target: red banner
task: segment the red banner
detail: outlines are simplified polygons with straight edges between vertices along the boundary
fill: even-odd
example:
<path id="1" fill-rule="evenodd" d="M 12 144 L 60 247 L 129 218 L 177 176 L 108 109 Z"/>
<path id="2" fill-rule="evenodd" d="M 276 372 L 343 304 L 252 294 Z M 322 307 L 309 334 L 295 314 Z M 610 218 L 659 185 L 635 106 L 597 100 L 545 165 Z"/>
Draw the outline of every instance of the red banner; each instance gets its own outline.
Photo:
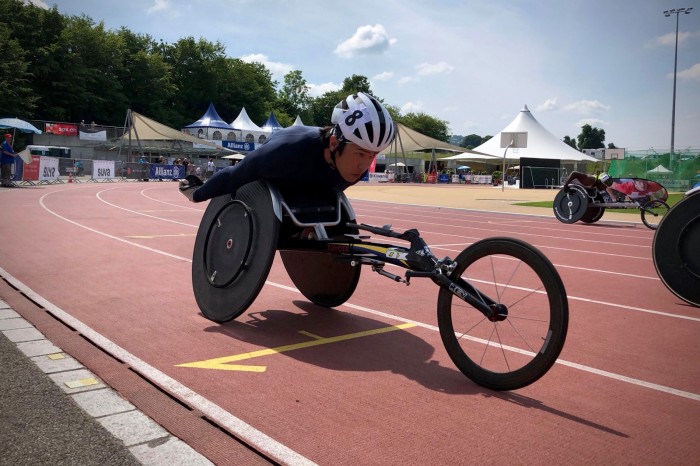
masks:
<path id="1" fill-rule="evenodd" d="M 24 165 L 23 169 L 22 178 L 24 180 L 31 181 L 35 181 L 39 180 L 40 163 L 41 157 L 38 155 L 32 155 L 32 163 Z"/>
<path id="2" fill-rule="evenodd" d="M 45 123 L 45 132 L 52 134 L 72 136 L 78 136 L 78 126 L 74 124 L 56 123 Z"/>

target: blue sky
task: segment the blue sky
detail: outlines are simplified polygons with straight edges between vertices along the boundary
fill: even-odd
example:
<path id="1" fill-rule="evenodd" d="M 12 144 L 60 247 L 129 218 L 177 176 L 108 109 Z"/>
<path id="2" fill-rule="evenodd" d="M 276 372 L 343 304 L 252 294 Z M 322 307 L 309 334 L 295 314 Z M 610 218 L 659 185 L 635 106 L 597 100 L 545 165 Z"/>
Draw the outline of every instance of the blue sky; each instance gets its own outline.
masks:
<path id="1" fill-rule="evenodd" d="M 405 111 L 424 112 L 448 122 L 453 134 L 495 135 L 509 123 L 526 104 L 544 127 L 561 139 L 566 135 L 576 137 L 584 123 L 606 130 L 606 142 L 630 149 L 670 149 L 676 15 L 665 17 L 662 11 L 682 7 L 697 7 L 689 14 L 680 15 L 676 106 L 675 150 L 700 149 L 700 11 L 695 0 L 423 0 L 356 0 L 348 3 L 329 0 L 124 0 L 118 1 L 42 0 L 51 7 L 55 3 L 62 14 L 85 15 L 113 30 L 122 26 L 170 43 L 187 36 L 222 42 L 229 56 L 265 63 L 280 83 L 285 73 L 298 68 L 311 87 L 312 96 L 340 87 L 344 78 L 357 74 L 369 77 L 375 95 Z"/>

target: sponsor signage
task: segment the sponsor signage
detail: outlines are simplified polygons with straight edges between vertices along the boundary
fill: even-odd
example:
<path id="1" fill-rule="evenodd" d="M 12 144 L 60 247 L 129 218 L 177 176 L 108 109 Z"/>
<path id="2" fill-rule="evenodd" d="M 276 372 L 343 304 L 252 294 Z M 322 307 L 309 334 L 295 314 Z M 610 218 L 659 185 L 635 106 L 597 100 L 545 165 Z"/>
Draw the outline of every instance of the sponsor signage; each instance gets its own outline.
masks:
<path id="1" fill-rule="evenodd" d="M 45 123 L 45 132 L 47 133 L 60 135 L 73 136 L 78 136 L 78 126 L 74 124 L 58 123 Z"/>
<path id="2" fill-rule="evenodd" d="M 235 141 L 221 141 L 223 147 L 231 149 L 238 151 L 242 151 L 249 152 L 255 149 L 255 145 L 254 143 Z"/>

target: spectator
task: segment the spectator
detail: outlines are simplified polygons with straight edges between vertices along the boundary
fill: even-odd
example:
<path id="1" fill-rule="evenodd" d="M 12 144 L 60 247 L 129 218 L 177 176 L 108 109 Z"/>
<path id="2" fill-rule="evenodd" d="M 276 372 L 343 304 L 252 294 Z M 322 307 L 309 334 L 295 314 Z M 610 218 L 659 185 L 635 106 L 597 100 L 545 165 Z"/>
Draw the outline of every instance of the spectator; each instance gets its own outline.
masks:
<path id="1" fill-rule="evenodd" d="M 2 187 L 13 187 L 15 186 L 12 181 L 12 167 L 15 162 L 15 158 L 18 154 L 12 149 L 12 134 L 6 133 L 1 148 L 2 152 L 0 156 L 0 179 Z"/>
<path id="2" fill-rule="evenodd" d="M 214 158 L 210 158 L 207 163 L 207 166 L 205 176 L 207 180 L 209 178 L 213 175 L 215 171 L 215 165 L 213 159 Z"/>

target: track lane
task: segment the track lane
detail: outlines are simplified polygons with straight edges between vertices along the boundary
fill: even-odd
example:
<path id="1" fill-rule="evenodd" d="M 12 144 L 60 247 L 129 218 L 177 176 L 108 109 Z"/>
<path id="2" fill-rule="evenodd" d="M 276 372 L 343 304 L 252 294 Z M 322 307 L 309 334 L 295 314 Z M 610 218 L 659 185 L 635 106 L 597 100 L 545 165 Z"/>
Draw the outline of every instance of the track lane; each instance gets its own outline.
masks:
<path id="1" fill-rule="evenodd" d="M 151 356 L 165 373 L 171 374 L 217 399 L 223 397 L 223 405 L 318 462 L 368 461 L 368 451 L 373 461 L 436 459 L 436 445 L 454 446 L 456 438 L 448 442 L 438 433 L 421 431 L 418 441 L 410 426 L 425 425 L 447 425 L 451 431 L 467 435 L 471 453 L 481 460 L 535 461 L 539 456 L 522 436 L 511 437 L 512 452 L 495 446 L 490 426 L 522 431 L 522 422 L 547 424 L 556 419 L 556 428 L 542 427 L 537 435 L 569 441 L 569 449 L 553 447 L 550 457 L 566 459 L 569 451 L 586 451 L 581 441 L 606 445 L 606 452 L 629 444 L 630 437 L 643 451 L 641 440 L 652 441 L 648 433 L 634 427 L 631 420 L 653 430 L 657 407 L 639 415 L 642 401 L 659 406 L 687 425 L 689 412 L 697 412 L 696 405 L 665 393 L 558 365 L 538 383 L 514 394 L 495 395 L 471 384 L 453 368 L 434 331 L 421 327 L 394 332 L 373 340 L 356 341 L 322 352 L 309 349 L 285 353 L 262 374 L 218 373 L 172 367 L 186 356 L 206 357 L 259 349 L 305 337 L 291 330 L 310 328 L 315 332 L 349 331 L 396 324 L 395 320 L 358 310 L 361 306 L 404 318 L 417 317 L 427 325 L 434 325 L 435 286 L 416 283 L 404 291 L 397 285 L 365 272 L 350 307 L 330 312 L 307 304 L 299 294 L 278 286 L 267 286 L 243 321 L 220 326 L 200 318 L 187 298 L 189 290 L 176 284 L 187 283 L 189 268 L 185 259 L 152 257 L 157 249 L 186 259 L 192 250 L 185 237 L 116 241 L 106 236 L 89 249 L 99 261 L 109 261 L 112 276 L 127 276 L 122 285 L 131 285 L 121 296 L 112 287 L 99 287 L 82 299 L 93 304 L 84 308 L 69 296 L 47 286 L 44 291 L 73 306 L 99 324 L 108 319 L 102 330 L 112 332 L 125 321 L 140 323 L 136 330 L 132 324 L 114 334 L 137 352 L 147 355 L 169 349 L 166 358 Z M 581 336 L 574 335 L 565 348 L 577 361 L 588 358 L 606 368 L 619 354 L 602 354 L 632 341 L 635 336 L 618 332 L 613 341 L 601 337 L 596 359 L 578 351 L 591 345 L 589 333 L 602 331 L 583 318 L 575 327 Z M 658 441 L 669 447 L 678 447 L 677 454 L 692 454 L 694 450 L 664 434 Z M 672 347 L 644 370 L 655 375 L 664 361 L 671 362 Z M 269 281 L 289 286 L 284 270 L 276 262 Z M 117 313 L 96 315 L 94 302 L 113 308 L 112 299 L 118 299 Z M 59 256 L 72 272 L 79 273 L 86 265 L 68 256 Z M 112 225 L 120 240 L 136 233 L 123 225 Z M 171 212 L 161 212 L 171 220 L 189 223 L 184 212 Z M 167 312 L 149 314 L 150 324 L 143 319 L 144 303 L 150 308 L 165 308 Z M 648 316 L 642 327 L 655 327 L 664 316 Z M 128 222 L 133 214 L 122 217 L 111 211 L 112 223 Z M 92 216 L 101 228 L 111 227 L 99 214 Z M 616 313 L 625 320 L 639 320 L 636 313 Z M 76 234 L 72 225 L 68 236 L 55 231 L 58 242 Z M 116 251 L 114 255 L 102 253 L 103 241 Z M 142 247 L 135 251 L 132 243 L 151 244 L 152 251 Z M 486 427 L 483 434 L 473 428 L 474 421 Z M 182 232 L 187 226 L 174 224 L 173 234 Z M 676 379 L 682 385 L 697 386 L 697 382 Z M 109 274 L 96 272 L 99 280 L 110 280 Z M 155 210 L 141 201 L 138 210 Z M 636 416 L 622 414 L 627 409 L 637 409 Z M 161 226 L 145 224 L 151 230 L 162 232 Z M 696 336 L 696 324 L 684 324 Z M 576 315 L 593 311 L 584 305 Z M 591 386 L 597 397 L 594 403 L 590 400 Z M 153 270 L 168 271 L 154 278 Z M 631 372 L 619 361 L 625 375 Z M 287 416 L 297 421 L 290 427 Z M 151 289 L 138 289 L 145 282 Z M 148 196 L 161 194 L 155 188 Z M 605 319 L 590 319 L 602 325 Z M 638 365 L 629 357 L 627 365 Z M 49 256 L 50 247 L 40 251 Z M 213 385 L 211 378 L 223 378 Z M 659 377 L 674 377 L 663 372 Z M 644 455 L 632 454 L 642 461 Z"/>

